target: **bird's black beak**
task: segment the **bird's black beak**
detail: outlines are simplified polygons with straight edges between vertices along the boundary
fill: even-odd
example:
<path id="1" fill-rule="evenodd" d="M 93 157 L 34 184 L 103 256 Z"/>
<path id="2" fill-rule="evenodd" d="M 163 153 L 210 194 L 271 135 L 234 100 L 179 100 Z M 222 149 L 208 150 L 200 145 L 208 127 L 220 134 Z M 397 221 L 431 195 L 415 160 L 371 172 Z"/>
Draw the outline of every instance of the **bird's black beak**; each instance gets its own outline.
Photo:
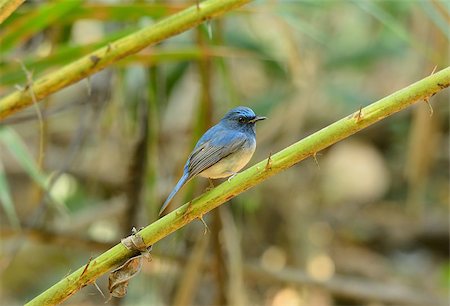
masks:
<path id="1" fill-rule="evenodd" d="M 266 117 L 260 116 L 256 116 L 256 117 L 248 122 L 252 123 L 256 123 L 255 122 L 267 119 Z"/>

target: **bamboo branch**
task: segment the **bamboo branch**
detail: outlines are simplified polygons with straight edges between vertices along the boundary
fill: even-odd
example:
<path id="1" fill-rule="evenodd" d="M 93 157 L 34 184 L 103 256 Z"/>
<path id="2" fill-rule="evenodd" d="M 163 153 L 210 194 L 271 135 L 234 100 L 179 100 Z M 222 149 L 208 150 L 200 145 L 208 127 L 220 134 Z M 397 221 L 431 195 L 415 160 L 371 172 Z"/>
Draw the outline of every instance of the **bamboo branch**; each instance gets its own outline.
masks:
<path id="1" fill-rule="evenodd" d="M 0 24 L 1 24 L 26 0 L 0 0 Z"/>
<path id="2" fill-rule="evenodd" d="M 343 139 L 417 102 L 430 97 L 450 85 L 450 66 L 440 71 L 394 93 L 334 123 L 286 148 L 237 175 L 231 182 L 226 181 L 211 191 L 207 192 L 151 224 L 139 232 L 147 246 L 152 245 L 192 221 L 198 218 L 232 198 L 271 177 Z M 84 266 L 69 275 L 31 301 L 26 305 L 47 305 L 60 303 L 83 287 L 93 282 L 99 276 L 118 265 L 134 254 L 121 244 L 118 244 L 90 262 L 88 269 Z"/>
<path id="3" fill-rule="evenodd" d="M 145 28 L 109 44 L 71 63 L 56 71 L 43 76 L 36 80 L 32 86 L 31 90 L 35 95 L 38 101 L 59 90 L 101 70 L 127 56 L 136 53 L 149 45 L 156 43 L 185 31 L 198 25 L 206 20 L 214 18 L 226 12 L 250 2 L 252 0 L 208 0 L 192 6 L 182 11 L 168 17 L 151 26 Z M 18 90 L 1 99 L 0 102 L 0 120 L 32 104 L 33 102 L 28 90 Z"/>

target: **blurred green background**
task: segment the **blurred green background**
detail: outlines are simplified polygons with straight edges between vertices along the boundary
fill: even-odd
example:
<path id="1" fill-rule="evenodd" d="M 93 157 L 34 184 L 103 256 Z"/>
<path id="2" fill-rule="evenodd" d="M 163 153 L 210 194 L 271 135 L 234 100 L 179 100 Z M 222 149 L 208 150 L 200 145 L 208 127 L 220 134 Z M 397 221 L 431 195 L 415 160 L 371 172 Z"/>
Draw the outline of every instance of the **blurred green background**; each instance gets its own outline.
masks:
<path id="1" fill-rule="evenodd" d="M 257 1 L 126 58 L 103 71 L 57 93 L 40 102 L 41 121 L 33 106 L 3 121 L 0 128 L 1 305 L 21 305 L 129 234 L 133 226 L 138 228 L 155 221 L 160 206 L 180 176 L 186 158 L 201 134 L 233 106 L 246 105 L 268 119 L 257 126 L 257 149 L 251 165 L 331 123 L 426 76 L 449 65 L 450 2 L 436 0 L 384 1 Z M 206 235 L 201 221 L 192 223 L 153 246 L 153 261 L 144 263 L 142 270 L 130 283 L 126 297 L 108 302 L 115 305 L 445 305 L 449 295 L 449 93 L 446 89 L 431 99 L 434 115 L 426 103 L 420 103 L 318 154 L 316 162 L 310 158 L 234 199 L 204 217 L 210 229 Z M 27 1 L 0 26 L 0 97 L 27 83 L 22 63 L 34 79 L 75 60 L 101 46 L 196 3 L 195 1 L 37 1 Z M 102 305 L 105 300 L 93 285 L 72 296 L 64 305 Z M 184 187 L 171 204 L 172 209 L 205 191 L 208 181 L 199 177 Z M 108 296 L 106 275 L 97 280 L 98 287 Z"/>

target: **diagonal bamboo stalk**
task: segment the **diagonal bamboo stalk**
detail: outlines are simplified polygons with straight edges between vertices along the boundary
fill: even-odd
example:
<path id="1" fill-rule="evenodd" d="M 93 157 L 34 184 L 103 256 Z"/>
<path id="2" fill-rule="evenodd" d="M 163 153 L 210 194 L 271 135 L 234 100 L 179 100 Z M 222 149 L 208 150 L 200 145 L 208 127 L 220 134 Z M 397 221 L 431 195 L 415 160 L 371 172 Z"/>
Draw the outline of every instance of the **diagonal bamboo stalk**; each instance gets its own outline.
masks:
<path id="1" fill-rule="evenodd" d="M 252 0 L 207 0 L 168 17 L 152 25 L 109 44 L 73 62 L 54 72 L 44 75 L 29 85 L 34 93 L 38 101 L 59 90 L 101 70 L 127 56 L 135 53 L 152 44 L 156 43 L 194 27 L 207 20 L 214 18 L 251 1 Z M 27 87 L 26 90 L 19 90 L 12 93 L 0 100 L 0 120 L 32 104 L 33 102 Z"/>
<path id="2" fill-rule="evenodd" d="M 211 191 L 207 192 L 160 219 L 151 224 L 139 232 L 146 245 L 152 245 L 192 221 L 198 218 L 232 198 L 271 177 L 343 139 L 393 114 L 398 112 L 419 101 L 427 99 L 450 85 L 450 66 L 394 93 L 344 118 L 299 141 L 237 175 L 231 182 L 226 181 Z M 134 252 L 127 250 L 122 244 L 118 244 L 91 261 L 87 267 L 83 266 L 29 302 L 27 305 L 51 305 L 60 303 L 85 286 L 93 282 L 97 277 L 113 268 L 132 256 Z"/>

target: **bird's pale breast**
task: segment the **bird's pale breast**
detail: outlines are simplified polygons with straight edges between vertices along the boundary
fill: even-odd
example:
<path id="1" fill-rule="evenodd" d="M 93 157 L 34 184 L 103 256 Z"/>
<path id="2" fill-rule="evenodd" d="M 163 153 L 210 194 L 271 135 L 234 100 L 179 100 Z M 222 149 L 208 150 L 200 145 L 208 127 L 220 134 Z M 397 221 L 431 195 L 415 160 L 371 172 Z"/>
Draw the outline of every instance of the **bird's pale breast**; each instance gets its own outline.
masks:
<path id="1" fill-rule="evenodd" d="M 199 175 L 203 177 L 207 177 L 212 179 L 223 178 L 228 177 L 242 169 L 250 160 L 256 148 L 256 143 L 253 139 L 253 141 L 249 141 L 248 145 L 244 146 L 240 149 L 224 158 L 212 166 L 200 173 Z"/>

